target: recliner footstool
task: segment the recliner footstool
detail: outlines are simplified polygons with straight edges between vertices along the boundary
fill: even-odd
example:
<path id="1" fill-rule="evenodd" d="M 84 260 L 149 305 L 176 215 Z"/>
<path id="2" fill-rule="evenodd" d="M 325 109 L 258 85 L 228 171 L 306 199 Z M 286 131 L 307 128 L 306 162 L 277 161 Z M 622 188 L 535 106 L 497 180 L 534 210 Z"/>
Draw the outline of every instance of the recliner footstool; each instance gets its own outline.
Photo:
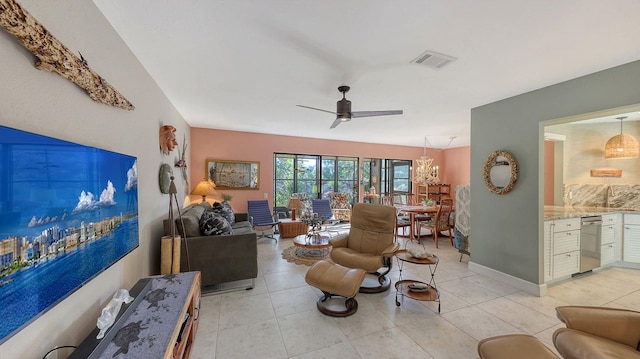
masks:
<path id="1" fill-rule="evenodd" d="M 515 358 L 528 359 L 558 359 L 558 356 L 544 344 L 535 337 L 527 334 L 510 334 L 482 339 L 478 344 L 477 350 L 481 359 L 511 359 Z"/>
<path id="2" fill-rule="evenodd" d="M 328 316 L 343 317 L 349 316 L 353 314 L 357 311 L 358 304 L 355 298 L 364 279 L 366 272 L 362 269 L 348 268 L 332 262 L 328 260 L 320 260 L 311 266 L 306 274 L 305 279 L 308 284 L 321 290 L 324 294 L 317 300 L 317 307 L 320 312 Z M 340 296 L 346 298 L 344 306 L 345 310 L 334 310 L 329 307 L 327 301 L 333 296 Z"/>

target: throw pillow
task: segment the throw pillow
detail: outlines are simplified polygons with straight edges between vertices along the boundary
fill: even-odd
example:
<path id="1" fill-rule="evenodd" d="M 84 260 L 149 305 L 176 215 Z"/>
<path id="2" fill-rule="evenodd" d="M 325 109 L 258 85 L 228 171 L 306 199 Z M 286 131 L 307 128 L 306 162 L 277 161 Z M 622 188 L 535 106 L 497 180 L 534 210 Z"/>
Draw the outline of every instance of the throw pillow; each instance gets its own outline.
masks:
<path id="1" fill-rule="evenodd" d="M 232 208 L 228 201 L 223 201 L 222 204 L 225 210 L 225 214 L 224 216 L 228 221 L 231 226 L 235 225 L 235 215 Z"/>
<path id="2" fill-rule="evenodd" d="M 235 223 L 235 216 L 229 204 L 225 200 L 225 202 L 214 202 L 211 210 L 217 215 L 224 217 L 229 223 L 232 227 Z"/>
<path id="3" fill-rule="evenodd" d="M 200 222 L 200 228 L 203 235 L 211 235 L 232 234 L 232 229 L 228 222 L 224 217 L 211 214 L 211 211 L 205 211 L 209 213 L 202 215 Z"/>

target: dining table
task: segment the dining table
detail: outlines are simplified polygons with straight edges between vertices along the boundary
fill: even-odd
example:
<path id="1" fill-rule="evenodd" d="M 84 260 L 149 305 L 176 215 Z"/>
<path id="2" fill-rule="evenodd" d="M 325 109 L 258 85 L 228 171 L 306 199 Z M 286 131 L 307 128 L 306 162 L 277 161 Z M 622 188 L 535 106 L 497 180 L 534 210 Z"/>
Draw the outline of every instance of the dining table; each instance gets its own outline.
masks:
<path id="1" fill-rule="evenodd" d="M 409 214 L 410 226 L 411 231 L 410 235 L 410 239 L 418 239 L 420 236 L 420 230 L 419 226 L 417 226 L 415 218 L 417 214 L 426 214 L 431 216 L 435 216 L 438 211 L 439 206 L 432 206 L 410 205 L 395 205 L 396 209 L 400 212 L 404 212 Z"/>

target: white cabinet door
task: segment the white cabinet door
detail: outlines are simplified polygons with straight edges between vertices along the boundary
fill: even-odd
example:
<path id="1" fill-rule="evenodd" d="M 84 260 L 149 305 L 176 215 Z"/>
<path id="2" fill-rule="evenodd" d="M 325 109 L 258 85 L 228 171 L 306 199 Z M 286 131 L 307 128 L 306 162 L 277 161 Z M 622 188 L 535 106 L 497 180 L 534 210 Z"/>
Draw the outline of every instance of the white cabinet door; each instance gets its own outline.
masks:
<path id="1" fill-rule="evenodd" d="M 636 263 L 640 263 L 640 214 L 624 214 L 623 219 L 623 261 Z"/>
<path id="2" fill-rule="evenodd" d="M 602 214 L 602 222 L 601 243 L 602 247 L 601 254 L 601 265 L 605 265 L 613 262 L 622 260 L 622 215 L 618 213 Z"/>
<path id="3" fill-rule="evenodd" d="M 570 275 L 579 272 L 580 264 L 580 250 L 556 255 L 554 255 L 553 272 L 553 277 L 557 278 Z"/>
<path id="4" fill-rule="evenodd" d="M 544 222 L 544 229 L 543 250 L 544 260 L 543 258 L 544 274 L 544 282 L 550 281 L 553 277 L 552 276 L 552 264 L 553 254 L 552 250 L 553 246 L 552 242 L 553 226 L 553 221 L 549 220 Z"/>
<path id="5" fill-rule="evenodd" d="M 550 268 L 552 275 L 552 280 L 579 272 L 580 268 L 580 230 L 581 218 L 571 218 L 556 220 L 553 221 L 551 244 L 553 259 Z"/>
<path id="6" fill-rule="evenodd" d="M 608 264 L 612 263 L 616 261 L 615 252 L 616 252 L 616 248 L 615 243 L 610 243 L 606 244 L 602 244 L 601 249 L 601 266 L 604 266 Z"/>
<path id="7" fill-rule="evenodd" d="M 603 215 L 602 227 L 601 232 L 601 244 L 615 243 L 617 230 L 617 224 L 615 221 L 611 221 L 610 218 L 606 221 Z"/>
<path id="8" fill-rule="evenodd" d="M 624 223 L 624 241 L 623 256 L 623 260 L 627 262 L 640 263 L 640 225 L 631 225 Z"/>
<path id="9" fill-rule="evenodd" d="M 559 219 L 554 221 L 554 232 L 560 232 L 574 230 L 580 230 L 581 220 L 580 216 L 575 218 Z"/>
<path id="10" fill-rule="evenodd" d="M 558 232 L 554 233 L 553 241 L 554 255 L 569 252 L 575 251 L 580 249 L 580 230 L 571 230 L 573 231 Z"/>

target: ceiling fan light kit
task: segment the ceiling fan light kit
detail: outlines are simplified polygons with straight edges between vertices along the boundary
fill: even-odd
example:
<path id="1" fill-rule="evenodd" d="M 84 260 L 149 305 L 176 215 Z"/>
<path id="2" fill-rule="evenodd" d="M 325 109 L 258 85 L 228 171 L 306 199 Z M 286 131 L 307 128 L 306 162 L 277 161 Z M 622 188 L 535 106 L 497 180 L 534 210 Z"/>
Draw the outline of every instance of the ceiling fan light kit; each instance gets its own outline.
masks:
<path id="1" fill-rule="evenodd" d="M 336 118 L 330 127 L 332 129 L 339 125 L 340 123 L 349 121 L 353 118 L 378 116 L 393 115 L 398 115 L 403 114 L 403 110 L 393 110 L 371 111 L 363 111 L 351 112 L 351 101 L 347 100 L 345 94 L 350 90 L 349 86 L 344 85 L 338 87 L 338 91 L 342 93 L 343 98 L 337 102 L 336 112 L 325 110 L 303 105 L 298 105 L 296 106 L 335 114 Z"/>

